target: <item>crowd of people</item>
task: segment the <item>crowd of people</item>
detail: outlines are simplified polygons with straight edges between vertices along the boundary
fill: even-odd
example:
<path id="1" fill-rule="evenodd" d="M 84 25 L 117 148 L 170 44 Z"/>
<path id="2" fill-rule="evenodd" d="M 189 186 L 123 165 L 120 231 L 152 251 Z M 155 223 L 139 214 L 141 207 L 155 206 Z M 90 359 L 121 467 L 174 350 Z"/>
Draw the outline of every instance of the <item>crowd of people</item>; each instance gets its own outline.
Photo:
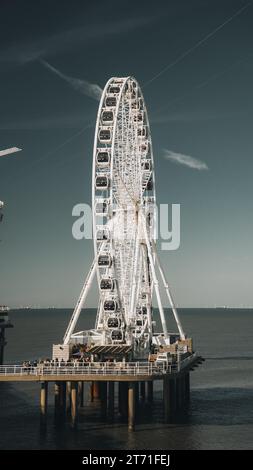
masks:
<path id="1" fill-rule="evenodd" d="M 21 366 L 25 369 L 28 369 L 40 367 L 60 367 L 75 366 L 84 366 L 91 362 L 91 357 L 79 358 L 73 358 L 75 357 L 71 358 L 66 361 L 63 360 L 65 359 L 58 360 L 58 358 L 54 359 L 48 359 L 50 358 L 31 361 L 24 361 Z"/>

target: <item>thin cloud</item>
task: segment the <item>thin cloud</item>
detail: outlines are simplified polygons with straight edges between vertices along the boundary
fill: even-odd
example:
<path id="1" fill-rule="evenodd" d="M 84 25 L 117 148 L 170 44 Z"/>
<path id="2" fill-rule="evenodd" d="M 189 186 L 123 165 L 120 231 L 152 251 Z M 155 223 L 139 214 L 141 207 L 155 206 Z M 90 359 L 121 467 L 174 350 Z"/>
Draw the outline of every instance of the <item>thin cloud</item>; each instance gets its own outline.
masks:
<path id="1" fill-rule="evenodd" d="M 46 61 L 41 59 L 40 62 L 42 65 L 55 74 L 67 83 L 75 90 L 85 95 L 95 99 L 99 101 L 101 97 L 102 93 L 102 90 L 100 86 L 96 84 L 93 84 L 85 80 L 72 77 L 62 73 L 62 72 L 51 65 Z"/>
<path id="2" fill-rule="evenodd" d="M 70 51 L 78 46 L 79 44 L 88 46 L 92 43 L 93 44 L 97 41 L 103 40 L 109 37 L 127 33 L 133 30 L 149 24 L 156 19 L 153 17 L 144 17 L 140 18 L 129 18 L 113 22 L 108 22 L 86 25 L 80 28 L 75 28 L 52 35 L 48 37 L 40 38 L 32 43 L 25 43 L 18 46 L 13 46 L 1 51 L 0 52 L 0 62 L 8 62 L 16 64 L 24 64 L 35 60 L 41 58 L 53 56 L 58 53 Z"/>
<path id="3" fill-rule="evenodd" d="M 21 148 L 13 147 L 11 148 L 10 148 L 3 150 L 0 151 L 0 157 L 6 156 L 20 151 L 22 150 Z"/>
<path id="4" fill-rule="evenodd" d="M 200 171 L 209 169 L 206 163 L 192 157 L 191 156 L 175 152 L 170 150 L 164 149 L 164 158 L 173 162 L 177 164 L 183 165 L 193 169 L 199 170 Z"/>

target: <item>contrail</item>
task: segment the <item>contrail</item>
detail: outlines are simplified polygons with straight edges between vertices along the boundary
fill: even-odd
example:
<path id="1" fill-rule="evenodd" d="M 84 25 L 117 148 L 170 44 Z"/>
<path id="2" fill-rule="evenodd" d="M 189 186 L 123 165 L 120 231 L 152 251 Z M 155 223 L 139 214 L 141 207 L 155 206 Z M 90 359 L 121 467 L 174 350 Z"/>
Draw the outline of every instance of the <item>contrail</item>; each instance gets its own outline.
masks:
<path id="1" fill-rule="evenodd" d="M 169 107 L 175 103 L 182 101 L 185 98 L 192 95 L 196 90 L 203 88 L 209 84 L 210 83 L 216 80 L 224 75 L 240 64 L 245 62 L 248 58 L 252 57 L 253 54 L 247 54 L 246 56 L 234 62 L 226 68 L 216 73 L 211 75 L 203 81 L 193 87 L 187 92 L 170 101 L 161 107 L 157 109 L 154 113 L 154 115 L 156 115 L 163 111 L 164 111 Z"/>
<path id="2" fill-rule="evenodd" d="M 212 37 L 225 26 L 229 23 L 236 17 L 238 16 L 245 10 L 253 3 L 252 0 L 238 10 L 231 16 L 225 21 L 221 24 L 190 48 L 188 49 L 184 52 L 174 61 L 169 64 L 157 74 L 154 76 L 143 85 L 144 86 L 148 85 L 158 78 L 164 73 L 168 70 L 175 66 L 176 64 L 180 62 L 186 57 Z"/>
<path id="3" fill-rule="evenodd" d="M 64 74 L 60 71 L 51 65 L 46 61 L 42 59 L 39 59 L 40 63 L 48 69 L 58 76 L 67 83 L 75 90 L 85 95 L 95 99 L 99 101 L 101 97 L 102 93 L 102 89 L 96 84 L 89 83 L 89 82 L 84 80 L 68 76 L 68 75 Z"/>
<path id="4" fill-rule="evenodd" d="M 59 150 L 63 148 L 63 147 L 82 134 L 88 129 L 94 126 L 91 125 L 93 124 L 89 124 L 78 131 L 72 135 L 72 136 L 65 140 L 55 148 L 51 150 L 45 154 L 40 158 L 33 163 L 32 167 L 33 167 L 42 161 L 46 160 L 47 159 Z"/>
<path id="5" fill-rule="evenodd" d="M 8 155 L 14 153 L 21 151 L 22 149 L 15 147 L 11 147 L 13 148 L 10 148 L 0 151 L 0 157 Z"/>
<path id="6" fill-rule="evenodd" d="M 187 155 L 175 152 L 170 150 L 164 149 L 164 158 L 178 164 L 184 165 L 193 169 L 199 170 L 199 171 L 203 170 L 207 170 L 209 169 L 206 163 Z"/>

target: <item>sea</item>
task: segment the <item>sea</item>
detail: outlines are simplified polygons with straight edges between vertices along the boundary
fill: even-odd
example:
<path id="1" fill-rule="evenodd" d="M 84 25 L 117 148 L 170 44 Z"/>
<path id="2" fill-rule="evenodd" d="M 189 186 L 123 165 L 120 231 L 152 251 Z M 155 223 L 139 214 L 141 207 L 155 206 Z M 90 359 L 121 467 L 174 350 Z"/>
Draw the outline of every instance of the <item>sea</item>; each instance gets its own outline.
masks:
<path id="1" fill-rule="evenodd" d="M 41 426 L 39 408 L 39 394 L 40 388 L 38 383 L 0 383 L 0 449 L 73 449 L 86 450 L 105 449 L 109 450 L 122 449 L 190 450 L 219 449 L 253 449 L 253 309 L 231 309 L 227 308 L 205 309 L 180 309 L 179 313 L 185 330 L 194 340 L 194 348 L 206 361 L 191 374 L 191 401 L 187 416 L 178 416 L 169 424 L 165 423 L 163 417 L 162 392 L 160 381 L 155 384 L 153 405 L 140 403 L 135 431 L 129 433 L 126 425 L 115 411 L 115 420 L 110 422 L 102 417 L 99 405 L 89 402 L 88 385 L 85 389 L 85 406 L 80 411 L 77 429 L 72 429 L 68 421 L 59 427 L 54 418 L 54 408 L 53 385 L 49 389 L 49 399 L 47 427 Z M 5 363 L 19 363 L 25 360 L 33 360 L 51 356 L 52 344 L 61 342 L 71 314 L 71 309 L 20 309 L 11 311 L 10 316 L 15 328 L 6 331 L 8 344 L 5 351 Z M 86 309 L 82 313 L 78 328 L 87 329 L 94 327 L 95 309 Z M 167 311 L 168 319 L 171 312 Z"/>

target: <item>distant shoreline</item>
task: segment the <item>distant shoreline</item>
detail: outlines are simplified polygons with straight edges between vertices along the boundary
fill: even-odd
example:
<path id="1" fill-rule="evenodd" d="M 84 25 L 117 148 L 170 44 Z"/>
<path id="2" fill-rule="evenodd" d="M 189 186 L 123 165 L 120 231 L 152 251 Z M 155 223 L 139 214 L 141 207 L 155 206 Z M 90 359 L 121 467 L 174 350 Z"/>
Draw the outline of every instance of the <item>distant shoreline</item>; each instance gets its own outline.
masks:
<path id="1" fill-rule="evenodd" d="M 224 307 L 220 306 L 222 307 L 177 307 L 178 309 L 183 310 L 223 310 L 221 311 L 230 310 L 253 310 L 253 306 L 251 307 Z M 74 306 L 71 307 L 13 307 L 15 308 L 10 307 L 11 312 L 12 311 L 16 311 L 23 310 L 21 311 L 44 310 L 73 310 Z M 97 310 L 97 308 L 95 307 L 87 307 L 82 310 Z M 165 307 L 165 309 L 170 309 L 170 307 Z M 155 311 L 158 307 L 154 307 Z"/>

